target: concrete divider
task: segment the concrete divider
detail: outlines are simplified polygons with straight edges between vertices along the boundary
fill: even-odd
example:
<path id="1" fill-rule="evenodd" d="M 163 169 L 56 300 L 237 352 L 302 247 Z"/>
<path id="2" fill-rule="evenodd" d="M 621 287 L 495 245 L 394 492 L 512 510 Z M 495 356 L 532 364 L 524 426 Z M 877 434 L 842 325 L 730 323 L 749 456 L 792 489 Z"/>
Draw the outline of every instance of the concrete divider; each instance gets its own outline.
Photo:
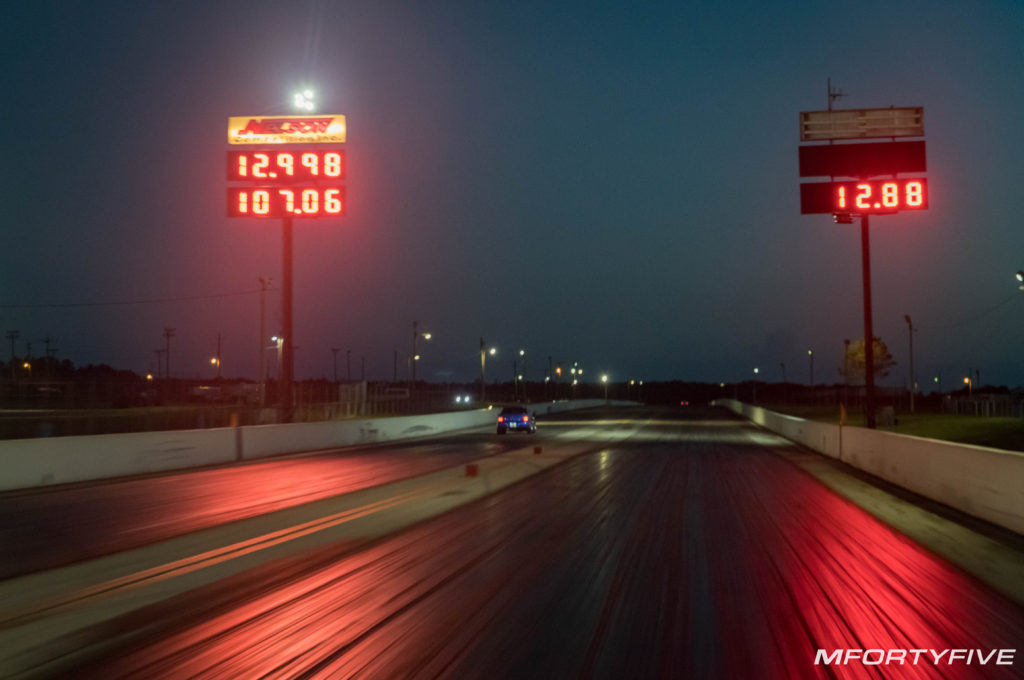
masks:
<path id="1" fill-rule="evenodd" d="M 309 451 L 435 435 L 494 424 L 497 411 L 488 409 L 385 418 L 207 429 L 61 437 L 0 441 L 0 490 L 11 490 L 188 468 Z M 603 405 L 603 399 L 536 403 L 530 407 L 539 415 Z"/>
<path id="2" fill-rule="evenodd" d="M 779 435 L 926 497 L 1024 535 L 1024 453 L 956 443 L 857 427 L 843 427 L 796 418 L 732 400 L 716 400 L 713 404 L 722 406 Z"/>

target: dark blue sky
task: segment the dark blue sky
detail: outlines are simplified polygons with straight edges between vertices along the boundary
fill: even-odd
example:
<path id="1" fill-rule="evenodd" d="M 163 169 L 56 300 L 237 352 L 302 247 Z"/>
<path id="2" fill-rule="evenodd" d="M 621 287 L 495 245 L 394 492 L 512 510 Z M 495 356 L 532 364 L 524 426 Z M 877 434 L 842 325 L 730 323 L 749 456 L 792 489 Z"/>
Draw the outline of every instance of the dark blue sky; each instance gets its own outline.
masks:
<path id="1" fill-rule="evenodd" d="M 0 251 L 0 330 L 18 329 L 38 356 L 50 335 L 63 358 L 149 371 L 165 325 L 176 328 L 171 369 L 177 375 L 206 375 L 221 332 L 225 374 L 256 376 L 258 295 L 127 305 L 23 307 L 199 297 L 256 290 L 260 275 L 280 281 L 279 224 L 225 217 L 224 155 L 228 116 L 289 112 L 290 93 L 307 82 L 317 90 L 321 111 L 348 116 L 348 217 L 296 223 L 296 360 L 298 377 L 331 376 L 332 346 L 366 357 L 369 378 L 391 377 L 393 349 L 407 354 L 413 318 L 436 336 L 423 350 L 422 378 L 473 379 L 480 335 L 502 349 L 495 371 L 510 374 L 513 351 L 526 348 L 534 380 L 550 355 L 620 379 L 743 380 L 759 365 L 765 379 L 808 380 L 807 348 L 815 349 L 817 380 L 838 381 L 843 339 L 863 336 L 858 228 L 799 213 L 797 112 L 825 108 L 826 77 L 849 94 L 838 107 L 924 106 L 931 209 L 872 221 L 875 328 L 899 362 L 886 384 L 902 384 L 908 367 L 906 313 L 916 321 L 915 362 L 921 383 L 941 370 L 946 388 L 976 367 L 984 382 L 1024 385 L 1024 298 L 1012 277 L 1024 264 L 1024 125 L 1024 4 L 1017 2 L 645 3 L 615 2 L 59 2 L 5 3 L 0 11 L 4 75 L 1 133 L 4 246 Z M 268 335 L 279 323 L 279 294 L 269 295 Z"/>

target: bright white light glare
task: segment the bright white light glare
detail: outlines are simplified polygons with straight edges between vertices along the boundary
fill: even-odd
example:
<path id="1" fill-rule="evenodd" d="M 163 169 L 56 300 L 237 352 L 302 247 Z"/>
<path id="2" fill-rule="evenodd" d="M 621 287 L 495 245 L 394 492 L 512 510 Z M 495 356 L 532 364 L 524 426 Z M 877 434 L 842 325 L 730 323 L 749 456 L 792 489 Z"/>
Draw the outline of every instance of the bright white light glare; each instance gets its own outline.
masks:
<path id="1" fill-rule="evenodd" d="M 457 403 L 461 403 L 462 401 L 462 397 L 460 396 L 456 396 L 455 398 L 455 402 Z"/>
<path id="2" fill-rule="evenodd" d="M 314 97 L 314 91 L 307 89 L 302 92 L 295 94 L 293 100 L 294 106 L 298 109 L 313 111 L 315 107 L 313 99 Z"/>

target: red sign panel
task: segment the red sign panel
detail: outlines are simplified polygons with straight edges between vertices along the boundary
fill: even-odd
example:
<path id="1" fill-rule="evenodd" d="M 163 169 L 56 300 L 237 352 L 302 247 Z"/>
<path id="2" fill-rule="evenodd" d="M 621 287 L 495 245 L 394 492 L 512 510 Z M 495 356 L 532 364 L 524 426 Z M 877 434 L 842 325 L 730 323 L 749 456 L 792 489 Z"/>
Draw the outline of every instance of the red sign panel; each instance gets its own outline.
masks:
<path id="1" fill-rule="evenodd" d="M 293 187 L 251 187 L 229 188 L 227 196 L 228 217 L 249 217 L 266 218 L 295 217 L 320 217 L 341 216 L 345 214 L 345 188 L 340 186 Z"/>
<path id="2" fill-rule="evenodd" d="M 345 152 L 341 149 L 318 149 L 307 151 L 227 151 L 227 181 L 251 181 L 265 183 L 269 182 L 283 184 L 321 180 L 342 180 L 345 176 Z"/>
<path id="3" fill-rule="evenodd" d="M 903 141 L 854 144 L 812 145 L 799 147 L 799 173 L 801 177 L 852 177 L 865 178 L 874 176 L 926 172 L 925 141 Z"/>
<path id="4" fill-rule="evenodd" d="M 913 178 L 909 179 L 833 182 L 829 183 L 806 183 L 801 185 L 801 214 L 834 213 L 865 214 L 882 214 L 910 210 L 922 210 L 928 208 L 928 187 L 926 178 Z"/>

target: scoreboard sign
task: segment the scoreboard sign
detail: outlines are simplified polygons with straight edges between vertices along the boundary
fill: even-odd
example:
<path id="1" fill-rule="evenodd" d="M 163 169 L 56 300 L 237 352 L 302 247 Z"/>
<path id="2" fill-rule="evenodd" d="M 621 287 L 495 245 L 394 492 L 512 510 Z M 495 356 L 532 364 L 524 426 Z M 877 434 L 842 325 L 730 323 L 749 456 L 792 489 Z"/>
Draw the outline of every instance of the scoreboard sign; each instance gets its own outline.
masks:
<path id="1" fill-rule="evenodd" d="M 346 178 L 346 153 L 340 145 L 346 138 L 345 115 L 322 115 L 261 117 L 257 116 L 229 118 L 228 139 L 230 145 L 252 145 L 243 149 L 236 148 L 226 151 L 226 178 L 231 185 L 227 191 L 227 213 L 229 217 L 284 218 L 289 225 L 291 218 L 339 217 L 346 214 L 346 194 L 343 182 Z M 307 144 L 316 146 L 298 147 Z"/>
<path id="2" fill-rule="evenodd" d="M 902 211 L 928 209 L 928 180 L 919 174 L 927 171 L 925 141 L 879 141 L 832 143 L 836 140 L 908 136 L 923 136 L 923 109 L 919 107 L 806 112 L 801 114 L 801 141 L 826 142 L 799 146 L 799 176 L 829 179 L 800 185 L 801 214 L 832 213 L 840 222 L 849 223 L 852 215 L 890 214 Z M 913 178 L 899 176 L 913 173 Z"/>

